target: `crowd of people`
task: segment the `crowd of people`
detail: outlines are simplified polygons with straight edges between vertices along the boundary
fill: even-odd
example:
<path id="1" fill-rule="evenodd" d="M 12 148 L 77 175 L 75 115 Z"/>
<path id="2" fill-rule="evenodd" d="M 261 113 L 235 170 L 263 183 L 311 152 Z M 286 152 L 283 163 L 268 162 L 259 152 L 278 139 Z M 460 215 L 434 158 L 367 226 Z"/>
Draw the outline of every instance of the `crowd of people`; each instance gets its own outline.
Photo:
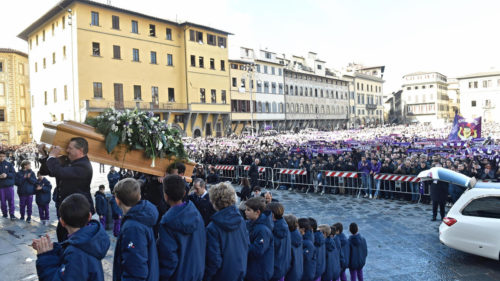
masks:
<path id="1" fill-rule="evenodd" d="M 198 163 L 210 166 L 212 171 L 214 165 L 252 165 L 258 158 L 262 167 L 298 169 L 307 171 L 306 177 L 290 175 L 272 176 L 279 184 L 289 188 L 326 193 L 356 193 L 359 189 L 366 198 L 403 198 L 416 203 L 420 198 L 420 193 L 428 194 L 429 185 L 408 182 L 402 183 L 403 194 L 396 189 L 395 182 L 389 183 L 381 190 L 381 181 L 374 177 L 380 173 L 416 176 L 421 171 L 432 167 L 441 166 L 483 180 L 500 181 L 500 125 L 493 123 L 485 126 L 483 134 L 487 137 L 478 141 L 448 142 L 447 138 L 450 128 L 446 127 L 437 129 L 420 125 L 383 127 L 360 130 L 348 130 L 331 132 L 305 131 L 295 134 L 281 134 L 270 136 L 197 139 L 186 139 L 191 157 Z M 337 179 L 325 176 L 325 171 L 351 171 L 359 173 L 360 181 L 348 179 L 341 182 Z M 452 185 L 450 189 L 451 199 L 455 200 L 460 195 L 461 189 Z M 204 174 L 202 169 L 195 174 Z"/>

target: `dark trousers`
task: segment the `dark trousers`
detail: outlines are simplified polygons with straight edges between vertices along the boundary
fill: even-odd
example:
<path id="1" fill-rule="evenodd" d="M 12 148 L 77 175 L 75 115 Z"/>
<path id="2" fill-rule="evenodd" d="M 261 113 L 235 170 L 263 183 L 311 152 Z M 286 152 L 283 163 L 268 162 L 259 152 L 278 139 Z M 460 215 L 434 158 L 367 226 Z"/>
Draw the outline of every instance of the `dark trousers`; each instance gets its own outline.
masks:
<path id="1" fill-rule="evenodd" d="M 437 214 L 437 209 L 439 204 L 439 206 L 441 218 L 444 218 L 445 214 L 445 201 L 432 201 L 432 206 L 433 218 L 436 218 Z"/>
<path id="2" fill-rule="evenodd" d="M 68 239 L 68 233 L 66 229 L 64 228 L 60 222 L 59 220 L 57 226 L 56 231 L 58 242 L 62 242 Z"/>
<path id="3" fill-rule="evenodd" d="M 6 187 L 0 188 L 0 191 L 1 209 L 4 217 L 7 217 L 7 204 L 9 208 L 9 213 L 12 218 L 14 215 L 15 208 L 14 197 L 14 190 L 13 186 L 9 187 Z"/>
<path id="4" fill-rule="evenodd" d="M 25 214 L 25 209 L 27 212 L 27 217 L 30 218 L 31 218 L 32 213 L 32 209 L 33 195 L 29 195 L 27 196 L 19 196 L 20 202 L 20 212 L 21 218 L 24 218 Z"/>
<path id="5" fill-rule="evenodd" d="M 49 220 L 49 204 L 45 204 L 47 205 L 38 205 L 39 214 L 40 218 L 40 220 Z"/>

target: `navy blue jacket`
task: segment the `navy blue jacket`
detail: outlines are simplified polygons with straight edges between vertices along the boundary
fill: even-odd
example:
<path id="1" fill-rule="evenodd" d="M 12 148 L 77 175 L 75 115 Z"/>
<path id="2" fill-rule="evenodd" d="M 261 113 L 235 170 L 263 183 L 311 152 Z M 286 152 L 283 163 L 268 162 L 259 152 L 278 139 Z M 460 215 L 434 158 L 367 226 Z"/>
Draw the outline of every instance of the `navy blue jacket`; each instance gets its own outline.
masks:
<path id="1" fill-rule="evenodd" d="M 314 244 L 316 248 L 317 257 L 316 264 L 316 271 L 315 276 L 316 278 L 321 277 L 324 272 L 325 272 L 326 266 L 325 260 L 326 258 L 325 242 L 325 238 L 322 232 L 317 230 L 314 234 Z"/>
<path id="2" fill-rule="evenodd" d="M 249 237 L 246 225 L 237 208 L 233 205 L 225 208 L 215 213 L 212 217 L 207 229 L 207 237 L 206 260 L 205 275 L 204 280 L 208 281 L 213 280 L 221 280 L 219 281 L 232 280 L 237 281 L 244 280 L 247 268 L 247 263 L 249 243 Z"/>
<path id="3" fill-rule="evenodd" d="M 287 224 L 285 220 L 282 218 L 275 221 L 273 230 L 274 246 L 274 268 L 273 279 L 280 279 L 285 276 L 289 269 L 291 264 L 291 241 L 290 232 Z"/>
<path id="4" fill-rule="evenodd" d="M 158 213 L 155 206 L 146 200 L 141 200 L 127 212 L 123 218 L 122 225 L 116 244 L 113 263 L 113 280 L 117 281 L 130 280 L 142 280 L 155 281 L 159 279 L 158 253 L 157 252 L 155 239 L 152 228 L 157 221 Z"/>
<path id="5" fill-rule="evenodd" d="M 358 270 L 363 268 L 366 262 L 366 258 L 368 253 L 367 250 L 367 244 L 365 239 L 358 233 L 358 234 L 349 236 L 349 240 L 350 250 L 349 269 Z"/>
<path id="6" fill-rule="evenodd" d="M 316 266 L 317 253 L 314 244 L 314 236 L 312 231 L 308 230 L 303 236 L 303 273 L 301 281 L 308 281 L 315 280 Z"/>
<path id="7" fill-rule="evenodd" d="M 171 208 L 165 213 L 160 222 L 159 232 L 158 247 L 160 266 L 160 276 L 161 280 L 195 281 L 202 280 L 205 269 L 206 239 L 206 233 L 202 217 L 192 202 L 190 201 Z"/>
<path id="8" fill-rule="evenodd" d="M 109 187 L 111 191 L 113 191 L 116 184 L 120 179 L 120 175 L 119 173 L 115 171 L 114 173 L 109 172 L 107 176 Z"/>
<path id="9" fill-rule="evenodd" d="M 104 280 L 104 275 L 101 260 L 105 257 L 110 245 L 110 240 L 104 229 L 98 221 L 92 220 L 89 224 L 76 232 L 65 241 L 61 243 L 54 243 L 54 249 L 48 252 L 39 255 L 36 263 L 37 273 L 40 281 L 51 280 L 95 280 L 99 281 Z"/>
<path id="10" fill-rule="evenodd" d="M 16 177 L 15 182 L 17 186 L 17 192 L 19 196 L 25 196 L 34 195 L 35 193 L 35 186 L 37 179 L 34 172 L 30 169 L 28 170 L 21 170 L 16 173 Z M 25 174 L 29 174 L 29 177 L 25 178 Z"/>
<path id="11" fill-rule="evenodd" d="M 109 198 L 109 203 L 111 207 L 112 218 L 115 219 L 119 219 L 123 215 L 122 211 L 118 206 L 115 199 L 114 195 L 111 195 Z"/>
<path id="12" fill-rule="evenodd" d="M 5 178 L 0 179 L 0 188 L 2 188 L 14 186 L 15 182 L 16 172 L 13 166 L 10 162 L 3 160 L 5 161 L 0 162 L 0 174 L 6 173 L 7 177 Z"/>
<path id="13" fill-rule="evenodd" d="M 97 191 L 96 191 L 95 195 L 95 199 L 96 213 L 100 216 L 107 216 L 108 212 L 108 202 L 104 193 Z"/>
<path id="14" fill-rule="evenodd" d="M 41 186 L 43 188 L 40 190 L 35 190 L 36 198 L 36 204 L 40 206 L 48 205 L 50 203 L 51 197 L 51 192 L 52 186 L 50 182 L 45 178 L 44 178 L 40 181 L 39 179 L 35 184 L 35 189 L 37 185 Z"/>
<path id="15" fill-rule="evenodd" d="M 339 241 L 341 249 L 340 262 L 341 260 L 341 269 L 345 269 L 349 267 L 350 253 L 349 241 L 343 232 L 339 234 L 334 237 Z"/>
<path id="16" fill-rule="evenodd" d="M 270 280 L 274 271 L 274 244 L 272 231 L 273 227 L 272 222 L 267 215 L 262 214 L 254 221 L 249 221 L 247 225 L 250 239 L 250 244 L 248 256 L 248 260 L 246 280 L 253 281 L 261 281 Z"/>
<path id="17" fill-rule="evenodd" d="M 304 252 L 302 243 L 302 237 L 298 229 L 294 230 L 296 231 L 291 232 L 291 263 L 290 268 L 286 275 L 285 280 L 288 281 L 301 281 L 303 273 L 303 269 L 304 263 L 303 265 Z"/>
<path id="18" fill-rule="evenodd" d="M 326 267 L 325 271 L 322 276 L 322 280 L 336 280 L 339 278 L 341 269 L 340 268 L 340 246 L 339 242 L 335 241 L 335 239 L 330 236 L 325 239 L 326 259 Z"/>

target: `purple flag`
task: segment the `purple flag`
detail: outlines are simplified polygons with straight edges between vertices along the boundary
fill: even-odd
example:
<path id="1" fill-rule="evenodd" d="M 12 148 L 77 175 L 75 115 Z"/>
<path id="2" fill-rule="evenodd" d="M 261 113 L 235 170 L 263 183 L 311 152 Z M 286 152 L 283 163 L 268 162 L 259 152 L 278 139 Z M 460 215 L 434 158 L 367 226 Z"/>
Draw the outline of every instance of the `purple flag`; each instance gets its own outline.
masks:
<path id="1" fill-rule="evenodd" d="M 464 118 L 457 113 L 456 113 L 453 124 L 452 129 L 448 138 L 448 140 L 469 140 L 474 139 L 481 138 L 481 117 L 476 118 L 469 122 Z"/>

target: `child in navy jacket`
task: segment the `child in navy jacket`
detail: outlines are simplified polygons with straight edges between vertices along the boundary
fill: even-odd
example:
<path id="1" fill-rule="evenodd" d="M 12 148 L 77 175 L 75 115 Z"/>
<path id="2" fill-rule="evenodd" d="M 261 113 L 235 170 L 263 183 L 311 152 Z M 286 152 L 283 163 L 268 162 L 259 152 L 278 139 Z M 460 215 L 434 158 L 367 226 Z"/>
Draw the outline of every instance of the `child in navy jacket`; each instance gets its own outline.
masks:
<path id="1" fill-rule="evenodd" d="M 96 211 L 99 217 L 100 221 L 104 228 L 105 226 L 106 228 L 106 217 L 108 213 L 108 202 L 106 198 L 106 196 L 104 192 L 105 190 L 105 186 L 103 185 L 99 185 L 99 189 L 95 194 L 95 201 Z"/>
<path id="2" fill-rule="evenodd" d="M 326 261 L 325 259 L 326 268 L 320 280 L 327 281 L 332 281 L 332 280 L 336 281 L 340 276 L 340 247 L 334 239 L 334 234 L 329 226 L 325 224 L 321 224 L 318 228 L 326 239 L 325 239 Z"/>
<path id="3" fill-rule="evenodd" d="M 24 160 L 21 164 L 21 170 L 16 173 L 16 177 L 15 182 L 17 186 L 17 192 L 19 197 L 20 211 L 21 216 L 20 219 L 24 221 L 25 215 L 25 209 L 27 212 L 27 216 L 26 220 L 29 224 L 31 221 L 33 197 L 35 193 L 35 184 L 37 180 L 35 173 L 31 170 L 31 166 L 30 161 Z"/>
<path id="4" fill-rule="evenodd" d="M 14 214 L 15 210 L 14 191 L 14 187 L 16 175 L 16 172 L 13 166 L 10 162 L 6 160 L 6 151 L 0 151 L 0 192 L 1 202 L 0 202 L 2 213 L 5 219 L 9 213 L 11 221 L 16 219 Z M 7 211 L 7 204 L 9 208 Z"/>
<path id="5" fill-rule="evenodd" d="M 48 280 L 94 280 L 99 281 L 104 280 L 104 275 L 101 261 L 105 256 L 110 246 L 110 241 L 108 236 L 99 222 L 91 219 L 90 205 L 86 197 L 80 194 L 73 194 L 66 198 L 61 204 L 59 208 L 60 216 L 60 221 L 64 228 L 69 232 L 68 239 L 61 243 L 52 243 L 48 235 L 39 239 L 33 239 L 33 247 L 37 252 L 38 257 L 36 263 L 37 272 L 39 280 L 43 281 Z"/>
<path id="6" fill-rule="evenodd" d="M 36 185 L 35 190 L 35 200 L 38 207 L 40 219 L 43 225 L 48 225 L 49 219 L 49 207 L 51 199 L 51 192 L 52 186 L 50 182 L 42 175 L 38 171 L 37 176 L 37 180 L 35 184 Z"/>
<path id="7" fill-rule="evenodd" d="M 346 270 L 349 266 L 349 262 L 350 252 L 349 241 L 343 232 L 343 227 L 342 223 L 339 222 L 334 224 L 334 226 L 336 230 L 336 234 L 334 240 L 335 238 L 339 244 L 340 242 L 341 251 L 340 255 L 341 271 L 341 275 L 340 277 L 341 281 L 347 281 L 347 278 L 345 272 Z"/>
<path id="8" fill-rule="evenodd" d="M 139 182 L 132 178 L 127 178 L 118 182 L 114 189 L 116 202 L 123 212 L 124 216 L 121 230 L 116 243 L 113 264 L 113 280 L 140 280 L 155 281 L 159 279 L 158 255 L 152 227 L 153 227 L 157 220 L 158 214 L 156 207 L 146 200 L 141 200 L 140 186 Z"/>
<path id="9" fill-rule="evenodd" d="M 359 281 L 363 281 L 363 272 L 362 270 L 366 262 L 367 252 L 367 245 L 366 241 L 358 232 L 358 227 L 356 223 L 350 223 L 349 229 L 352 234 L 349 238 L 350 251 L 349 268 L 350 273 L 352 281 L 356 281 L 356 275 Z"/>
<path id="10" fill-rule="evenodd" d="M 317 254 L 316 249 L 314 245 L 314 236 L 311 227 L 309 219 L 305 218 L 300 218 L 298 221 L 300 234 L 301 233 L 303 236 L 303 275 L 301 280 L 306 281 L 311 281 L 315 280 L 316 266 Z"/>
<path id="11" fill-rule="evenodd" d="M 189 281 L 202 280 L 205 270 L 206 236 L 204 222 L 202 217 L 193 202 L 189 201 L 182 201 L 186 193 L 185 182 L 183 178 L 178 175 L 170 175 L 163 180 L 163 187 L 165 200 L 170 207 L 168 211 L 164 214 L 160 222 L 159 231 L 158 245 L 160 269 L 160 280 L 185 281 Z"/>
<path id="12" fill-rule="evenodd" d="M 219 184 L 211 187 L 209 191 L 209 198 L 216 211 L 206 229 L 207 235 L 206 262 L 204 280 L 209 281 L 213 280 L 222 281 L 229 280 L 240 281 L 244 280 L 246 274 L 249 243 L 248 232 L 244 221 L 235 205 L 236 201 L 236 194 L 232 186 L 224 183 Z"/>
<path id="13" fill-rule="evenodd" d="M 123 215 L 122 211 L 118 206 L 115 199 L 114 190 L 113 190 L 111 195 L 109 199 L 109 204 L 110 204 L 113 221 L 114 226 L 113 227 L 113 235 L 117 238 L 120 232 L 121 222 L 121 220 Z"/>
<path id="14" fill-rule="evenodd" d="M 317 229 L 317 223 L 315 219 L 313 218 L 309 218 L 311 227 L 314 233 L 314 245 L 316 248 L 317 257 L 316 261 L 316 265 L 315 280 L 320 279 L 323 274 L 324 273 L 326 268 L 325 261 L 326 257 L 325 242 L 325 237 L 322 232 Z"/>
<path id="15" fill-rule="evenodd" d="M 302 279 L 303 271 L 303 254 L 302 237 L 298 229 L 298 222 L 297 218 L 293 215 L 285 215 L 284 218 L 288 225 L 289 230 L 291 234 L 291 261 L 290 268 L 285 277 L 285 281 L 299 281 Z"/>
<path id="16" fill-rule="evenodd" d="M 249 231 L 250 245 L 248 256 L 248 260 L 246 280 L 253 281 L 267 281 L 271 279 L 274 272 L 274 243 L 272 231 L 273 229 L 272 222 L 268 216 L 264 214 L 265 208 L 265 199 L 260 196 L 248 199 L 245 204 L 246 206 L 245 212 L 246 216 L 249 220 L 247 227 Z"/>
<path id="17" fill-rule="evenodd" d="M 283 280 L 290 267 L 291 261 L 291 241 L 290 232 L 287 224 L 285 220 L 283 219 L 284 209 L 283 205 L 277 202 L 272 202 L 267 204 L 266 208 L 273 213 L 271 214 L 274 224 L 273 232 L 274 248 L 274 272 L 271 280 L 277 281 L 279 280 Z"/>

